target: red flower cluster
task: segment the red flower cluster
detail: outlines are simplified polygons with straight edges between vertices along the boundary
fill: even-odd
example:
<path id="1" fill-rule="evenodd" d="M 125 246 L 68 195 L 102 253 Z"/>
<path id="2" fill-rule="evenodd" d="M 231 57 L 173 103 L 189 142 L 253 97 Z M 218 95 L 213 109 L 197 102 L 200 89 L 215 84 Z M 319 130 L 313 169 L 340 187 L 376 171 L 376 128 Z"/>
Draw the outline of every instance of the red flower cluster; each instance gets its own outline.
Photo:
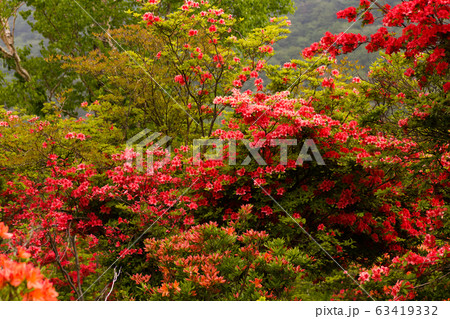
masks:
<path id="1" fill-rule="evenodd" d="M 143 15 L 143 20 L 146 21 L 147 21 L 147 25 L 153 25 L 153 23 L 158 22 L 160 21 L 160 17 L 157 16 L 150 12 L 148 12 Z"/>
<path id="2" fill-rule="evenodd" d="M 384 27 L 379 28 L 377 32 L 371 35 L 370 40 L 358 35 L 333 35 L 327 32 L 319 44 L 315 43 L 303 51 L 304 57 L 310 58 L 316 54 L 324 52 L 328 53 L 333 57 L 353 51 L 363 43 L 367 43 L 366 49 L 370 52 L 385 50 L 389 54 L 395 53 L 404 50 L 407 57 L 415 57 L 424 52 L 431 52 L 427 60 L 427 70 L 431 73 L 436 72 L 441 75 L 448 73 L 448 58 L 443 52 L 447 42 L 450 29 L 448 22 L 450 15 L 450 4 L 445 0 L 407 0 L 391 8 L 389 5 L 382 7 L 381 12 Z M 363 24 L 371 24 L 375 21 L 371 11 L 375 8 L 370 8 L 370 1 L 363 0 L 358 9 L 351 7 L 339 12 L 337 18 L 347 18 L 349 22 L 355 21 L 358 13 L 364 12 L 362 18 Z M 386 27 L 404 27 L 401 35 L 397 37 L 388 31 Z M 345 37 L 343 41 L 339 39 Z"/>

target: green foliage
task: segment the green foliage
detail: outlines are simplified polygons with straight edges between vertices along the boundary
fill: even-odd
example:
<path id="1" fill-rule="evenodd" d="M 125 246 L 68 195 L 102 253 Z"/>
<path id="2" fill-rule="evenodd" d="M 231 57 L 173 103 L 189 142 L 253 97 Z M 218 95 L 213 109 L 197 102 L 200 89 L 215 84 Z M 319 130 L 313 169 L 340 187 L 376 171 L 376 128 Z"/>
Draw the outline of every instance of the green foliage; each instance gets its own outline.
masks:
<path id="1" fill-rule="evenodd" d="M 214 223 L 210 223 L 193 227 L 187 232 L 166 238 L 160 241 L 148 240 L 146 246 L 149 262 L 154 264 L 160 272 L 155 276 L 144 276 L 137 274 L 133 278 L 142 288 L 145 298 L 152 300 L 257 300 L 263 297 L 267 299 L 288 300 L 292 297 L 292 286 L 298 278 L 304 277 L 302 267 L 310 263 L 310 259 L 295 248 L 289 249 L 284 246 L 284 242 L 280 239 L 270 240 L 265 232 L 256 232 L 249 230 L 243 233 L 237 232 L 233 227 L 219 227 Z M 158 286 L 162 278 L 163 284 Z"/>
<path id="2" fill-rule="evenodd" d="M 65 96 L 70 100 L 64 107 L 66 111 L 73 113 L 77 106 L 85 99 L 93 102 L 94 98 L 88 90 L 88 80 L 79 77 L 73 72 L 68 72 L 60 67 L 60 61 L 51 58 L 59 55 L 78 56 L 86 53 L 96 48 L 109 48 L 114 47 L 107 37 L 101 38 L 95 37 L 94 34 L 110 30 L 127 22 L 130 17 L 124 13 L 125 8 L 130 8 L 135 1 L 105 1 L 101 0 L 89 1 L 37 1 L 23 1 L 28 6 L 21 13 L 22 17 L 27 19 L 33 31 L 43 38 L 38 56 L 30 56 L 30 49 L 25 47 L 20 50 L 22 65 L 31 74 L 31 81 L 26 82 L 20 77 L 12 78 L 0 88 L 0 101 L 10 108 L 20 108 L 31 114 L 43 115 L 42 110 L 44 103 L 55 101 L 61 94 L 66 94 L 69 89 L 75 89 Z"/>
<path id="3" fill-rule="evenodd" d="M 294 12 L 295 5 L 293 0 L 282 0 L 278 1 L 264 0 L 212 0 L 208 2 L 212 6 L 219 7 L 229 14 L 232 14 L 240 23 L 234 27 L 235 29 L 244 35 L 256 28 L 262 28 L 267 26 L 269 18 L 281 16 Z M 161 0 L 160 13 L 164 16 L 182 6 L 185 0 Z"/>
<path id="4" fill-rule="evenodd" d="M 103 102 L 93 110 L 115 124 L 124 132 L 124 141 L 144 128 L 149 128 L 174 138 L 175 143 L 187 143 L 191 138 L 210 136 L 214 130 L 219 119 L 224 115 L 225 107 L 219 107 L 213 102 L 216 97 L 229 94 L 234 87 L 239 87 L 252 77 L 251 73 L 261 68 L 267 58 L 272 55 L 271 45 L 284 37 L 286 22 L 282 19 L 274 19 L 270 25 L 263 29 L 255 29 L 244 38 L 237 38 L 233 30 L 238 23 L 226 13 L 208 13 L 208 19 L 220 19 L 223 23 L 211 23 L 196 10 L 191 9 L 168 14 L 165 19 L 151 26 L 141 25 L 129 25 L 111 32 L 116 41 L 122 44 L 124 52 L 114 51 L 103 53 L 97 50 L 84 57 L 66 58 L 67 63 L 62 67 L 72 69 L 83 77 L 89 76 L 95 78 L 95 83 L 103 83 L 96 93 Z M 205 6 L 205 10 L 211 7 Z"/>
<path id="5" fill-rule="evenodd" d="M 2 141 L 1 145 L 0 168 L 4 171 L 10 173 L 22 173 L 34 178 L 43 177 L 49 174 L 48 160 L 49 154 L 56 154 L 69 163 L 95 163 L 98 168 L 108 168 L 107 154 L 112 154 L 117 151 L 116 147 L 120 142 L 120 131 L 116 129 L 110 124 L 104 122 L 101 118 L 93 117 L 81 118 L 77 120 L 61 117 L 61 111 L 53 104 L 48 104 L 46 120 L 41 120 L 37 117 L 27 116 L 19 116 L 15 112 L 0 110 L 0 121 L 9 122 L 8 126 L 0 129 Z M 66 138 L 69 133 L 81 134 L 85 140 L 82 144 L 78 138 Z"/>

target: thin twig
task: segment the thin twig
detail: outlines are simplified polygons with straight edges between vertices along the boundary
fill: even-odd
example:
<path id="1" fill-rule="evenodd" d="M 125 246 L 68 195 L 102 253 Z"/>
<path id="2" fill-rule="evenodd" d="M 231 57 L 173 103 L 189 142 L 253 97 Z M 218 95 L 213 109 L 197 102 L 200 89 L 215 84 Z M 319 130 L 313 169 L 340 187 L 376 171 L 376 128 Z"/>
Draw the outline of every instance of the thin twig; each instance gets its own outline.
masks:
<path id="1" fill-rule="evenodd" d="M 57 248 L 56 244 L 53 237 L 52 237 L 50 233 L 48 236 L 53 252 L 54 250 L 55 255 L 55 259 L 59 268 L 63 274 L 63 276 L 64 276 L 71 287 L 77 294 L 79 297 L 80 295 L 71 278 L 67 271 L 66 271 L 62 265 L 59 254 Z"/>
<path id="2" fill-rule="evenodd" d="M 83 301 L 84 299 L 81 286 L 81 281 L 80 270 L 81 272 L 78 255 L 76 247 L 76 239 L 75 241 L 76 235 L 73 236 L 70 236 L 70 240 L 72 247 L 75 259 L 75 264 L 77 275 L 77 283 L 78 289 L 81 295 L 79 299 Z"/>
<path id="3" fill-rule="evenodd" d="M 116 266 L 114 269 L 114 276 L 112 284 L 111 283 L 111 288 L 108 294 L 105 299 L 106 302 L 112 292 L 114 288 L 115 283 L 120 275 L 121 273 L 121 269 L 120 267 L 118 274 L 116 271 Z"/>

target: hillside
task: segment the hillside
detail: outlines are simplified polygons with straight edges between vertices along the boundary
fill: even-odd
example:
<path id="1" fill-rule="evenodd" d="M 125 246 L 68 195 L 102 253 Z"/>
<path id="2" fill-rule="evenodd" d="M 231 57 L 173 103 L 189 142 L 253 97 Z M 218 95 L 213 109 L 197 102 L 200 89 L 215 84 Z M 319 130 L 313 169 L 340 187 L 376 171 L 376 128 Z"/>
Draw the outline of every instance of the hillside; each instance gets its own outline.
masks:
<path id="1" fill-rule="evenodd" d="M 291 28 L 291 34 L 285 39 L 279 42 L 275 47 L 277 54 L 271 59 L 273 64 L 281 64 L 293 58 L 298 58 L 303 50 L 311 44 L 319 41 L 326 31 L 334 33 L 346 32 L 359 33 L 366 35 L 373 34 L 381 25 L 381 21 L 377 21 L 372 25 L 361 28 L 359 21 L 352 25 L 347 22 L 347 20 L 337 19 L 336 12 L 351 6 L 358 7 L 360 0 L 336 0 L 332 1 L 322 0 L 295 0 L 297 9 L 294 15 L 289 16 L 292 23 Z M 357 60 L 363 65 L 368 66 L 376 59 L 377 54 L 368 54 L 364 48 L 361 48 L 349 56 L 350 59 Z M 392 5 L 399 3 L 401 0 L 388 0 L 386 2 Z"/>

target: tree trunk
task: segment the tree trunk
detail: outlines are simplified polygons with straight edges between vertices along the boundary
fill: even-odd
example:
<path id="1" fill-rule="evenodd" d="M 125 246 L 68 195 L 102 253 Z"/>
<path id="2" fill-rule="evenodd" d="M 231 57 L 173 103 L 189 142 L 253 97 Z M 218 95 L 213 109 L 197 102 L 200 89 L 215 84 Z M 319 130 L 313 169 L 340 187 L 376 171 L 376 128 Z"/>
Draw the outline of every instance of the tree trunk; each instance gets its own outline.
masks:
<path id="1" fill-rule="evenodd" d="M 3 43 L 5 47 L 0 45 L 0 53 L 4 59 L 13 59 L 15 64 L 15 71 L 27 82 L 31 80 L 31 77 L 27 70 L 23 67 L 21 63 L 21 59 L 18 53 L 14 43 L 14 28 L 17 15 L 17 12 L 21 5 L 18 5 L 13 11 L 12 18 L 13 16 L 13 27 L 12 32 L 9 25 L 9 19 L 12 17 L 0 17 L 0 38 Z"/>

